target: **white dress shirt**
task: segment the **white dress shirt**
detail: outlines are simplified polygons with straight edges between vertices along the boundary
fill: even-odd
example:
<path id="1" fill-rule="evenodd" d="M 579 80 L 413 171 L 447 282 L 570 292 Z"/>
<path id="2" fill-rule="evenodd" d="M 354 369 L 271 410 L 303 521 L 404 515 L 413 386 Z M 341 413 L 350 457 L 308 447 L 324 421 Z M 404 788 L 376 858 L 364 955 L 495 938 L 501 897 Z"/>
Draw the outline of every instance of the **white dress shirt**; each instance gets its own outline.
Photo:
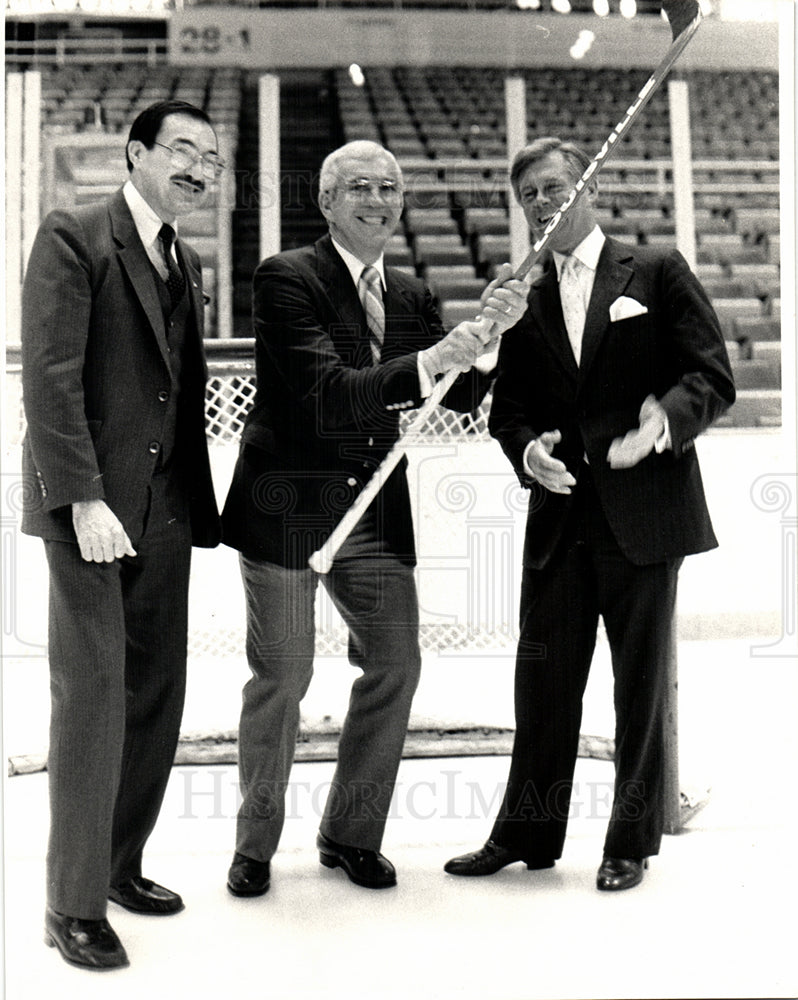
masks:
<path id="1" fill-rule="evenodd" d="M 159 239 L 159 234 L 164 222 L 151 207 L 132 182 L 128 180 L 123 187 L 123 195 L 130 210 L 136 228 L 148 257 L 162 279 L 166 281 L 168 274 L 163 255 L 162 245 Z M 170 248 L 173 259 L 178 263 L 175 248 L 175 241 Z M 177 237 L 177 220 L 172 220 L 169 224 L 175 232 Z"/>

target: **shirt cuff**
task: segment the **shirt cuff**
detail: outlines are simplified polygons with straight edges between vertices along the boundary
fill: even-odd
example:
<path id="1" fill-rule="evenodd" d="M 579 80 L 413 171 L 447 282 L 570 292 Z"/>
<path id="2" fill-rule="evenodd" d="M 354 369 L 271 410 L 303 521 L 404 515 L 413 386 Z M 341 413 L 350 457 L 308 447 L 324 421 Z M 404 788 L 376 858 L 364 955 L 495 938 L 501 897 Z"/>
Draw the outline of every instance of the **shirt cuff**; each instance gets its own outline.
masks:
<path id="1" fill-rule="evenodd" d="M 672 444 L 668 418 L 666 414 L 663 413 L 664 423 L 664 428 L 661 434 L 655 442 L 655 450 L 657 454 L 662 454 L 665 450 L 669 450 L 672 448 Z"/>
<path id="2" fill-rule="evenodd" d="M 417 353 L 417 367 L 420 390 L 420 396 L 425 399 L 431 394 L 435 384 L 435 373 L 428 368 L 423 352 Z"/>
<path id="3" fill-rule="evenodd" d="M 497 347 L 486 353 L 479 356 L 473 366 L 480 372 L 484 374 L 489 374 L 497 367 L 499 348 Z"/>
<path id="4" fill-rule="evenodd" d="M 535 479 L 535 476 L 530 467 L 528 459 L 531 448 L 533 447 L 537 439 L 533 438 L 527 445 L 523 453 L 522 460 L 523 470 L 530 478 Z"/>

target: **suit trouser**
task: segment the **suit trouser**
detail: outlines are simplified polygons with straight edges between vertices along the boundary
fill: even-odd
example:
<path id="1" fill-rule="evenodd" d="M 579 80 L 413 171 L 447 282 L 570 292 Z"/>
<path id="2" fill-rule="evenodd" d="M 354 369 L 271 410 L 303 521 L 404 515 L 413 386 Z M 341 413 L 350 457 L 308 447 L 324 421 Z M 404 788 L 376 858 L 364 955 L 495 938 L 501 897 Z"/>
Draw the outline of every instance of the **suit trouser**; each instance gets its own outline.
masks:
<path id="1" fill-rule="evenodd" d="M 143 848 L 157 818 L 175 754 L 185 695 L 188 589 L 191 548 L 190 526 L 166 495 L 166 474 L 153 477 L 146 527 L 141 538 L 132 540 L 137 555 L 106 563 L 85 562 L 76 543 L 45 540 L 50 578 L 49 613 L 49 653 L 51 688 L 50 743 L 48 765 L 51 821 L 47 861 L 47 902 L 56 911 L 87 920 L 105 917 L 109 885 L 140 872 Z"/>
<path id="2" fill-rule="evenodd" d="M 380 848 L 406 734 L 412 701 L 420 674 L 417 596 L 413 569 L 385 550 L 367 515 L 340 550 L 330 572 L 320 578 L 349 629 L 349 659 L 363 673 L 353 682 L 348 708 L 339 741 L 337 764 L 320 824 L 321 833 L 340 843 L 371 850 Z M 292 766 L 300 718 L 299 706 L 313 676 L 315 595 L 320 577 L 310 569 L 295 570 L 240 556 L 247 603 L 247 656 L 252 675 L 244 689 L 239 735 L 239 765 L 242 799 L 237 821 L 236 851 L 256 860 L 268 861 L 276 851 L 285 818 L 285 795 Z"/>
<path id="3" fill-rule="evenodd" d="M 620 550 L 603 513 L 587 468 L 576 486 L 573 506 L 562 539 L 548 564 L 541 570 L 524 568 L 515 681 L 516 733 L 507 788 L 491 837 L 499 844 L 517 850 L 525 860 L 559 859 L 564 845 L 580 731 L 582 700 L 594 651 L 599 616 L 603 617 L 611 652 L 614 681 L 615 733 L 615 788 L 604 848 L 605 857 L 640 858 L 658 854 L 663 829 L 664 757 L 663 709 L 680 559 L 644 566 L 633 565 Z"/>

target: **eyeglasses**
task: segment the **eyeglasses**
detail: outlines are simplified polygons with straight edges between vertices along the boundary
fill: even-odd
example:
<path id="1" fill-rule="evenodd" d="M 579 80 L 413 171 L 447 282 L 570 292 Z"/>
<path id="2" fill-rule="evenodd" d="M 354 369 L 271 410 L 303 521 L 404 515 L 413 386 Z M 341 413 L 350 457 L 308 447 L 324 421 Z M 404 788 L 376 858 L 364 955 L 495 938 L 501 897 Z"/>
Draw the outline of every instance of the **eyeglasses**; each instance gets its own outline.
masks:
<path id="1" fill-rule="evenodd" d="M 201 163 L 204 177 L 209 180 L 218 180 L 226 166 L 225 162 L 217 155 L 213 153 L 200 154 L 193 146 L 179 142 L 172 147 L 156 141 L 154 144 L 169 151 L 171 155 L 170 160 L 172 166 L 180 170 L 188 170 L 197 163 Z"/>
<path id="2" fill-rule="evenodd" d="M 373 191 L 383 198 L 392 200 L 401 196 L 402 190 L 398 182 L 387 179 L 372 181 L 367 178 L 357 178 L 344 182 L 345 193 L 352 198 L 359 199 L 366 197 Z"/>

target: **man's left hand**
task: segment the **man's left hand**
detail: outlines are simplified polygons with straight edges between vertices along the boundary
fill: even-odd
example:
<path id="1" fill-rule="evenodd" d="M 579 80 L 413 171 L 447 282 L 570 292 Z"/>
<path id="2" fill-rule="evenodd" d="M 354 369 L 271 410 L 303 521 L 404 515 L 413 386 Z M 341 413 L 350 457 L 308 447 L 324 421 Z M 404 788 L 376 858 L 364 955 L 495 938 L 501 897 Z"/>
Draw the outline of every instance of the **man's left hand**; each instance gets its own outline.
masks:
<path id="1" fill-rule="evenodd" d="M 648 395 L 640 408 L 638 428 L 630 431 L 622 438 L 617 438 L 612 442 L 607 455 L 607 459 L 612 469 L 621 469 L 630 468 L 636 465 L 653 451 L 657 442 L 664 433 L 667 425 L 665 411 L 653 395 Z"/>

